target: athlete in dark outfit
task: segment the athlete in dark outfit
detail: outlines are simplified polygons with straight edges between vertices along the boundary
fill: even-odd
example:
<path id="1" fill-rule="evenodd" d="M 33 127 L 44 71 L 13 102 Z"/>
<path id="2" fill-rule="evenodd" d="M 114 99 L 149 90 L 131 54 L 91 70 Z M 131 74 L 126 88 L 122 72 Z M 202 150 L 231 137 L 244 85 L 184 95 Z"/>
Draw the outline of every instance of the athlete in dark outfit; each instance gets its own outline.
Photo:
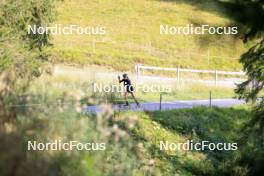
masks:
<path id="1" fill-rule="evenodd" d="M 123 82 L 125 90 L 124 94 L 125 102 L 126 100 L 126 105 L 128 105 L 128 102 L 127 97 L 128 93 L 130 93 L 135 101 L 138 107 L 139 105 L 139 104 L 136 98 L 135 97 L 133 91 L 134 93 L 134 89 L 129 78 L 128 78 L 127 74 L 123 74 L 123 79 L 121 80 L 119 75 L 118 77 L 119 83 Z"/>

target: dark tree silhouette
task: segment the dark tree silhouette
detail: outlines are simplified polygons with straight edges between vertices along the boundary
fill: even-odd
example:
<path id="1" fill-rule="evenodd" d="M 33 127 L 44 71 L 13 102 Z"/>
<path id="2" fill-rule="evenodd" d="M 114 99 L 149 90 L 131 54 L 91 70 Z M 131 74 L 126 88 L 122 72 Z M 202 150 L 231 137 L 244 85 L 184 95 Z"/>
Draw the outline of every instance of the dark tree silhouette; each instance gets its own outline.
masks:
<path id="1" fill-rule="evenodd" d="M 250 101 L 257 104 L 255 110 L 256 110 L 257 118 L 254 118 L 254 123 L 252 120 L 252 124 L 259 125 L 259 127 L 263 132 L 264 124 L 264 109 L 263 105 L 264 101 L 263 97 L 259 97 L 264 87 L 264 38 L 263 34 L 264 30 L 264 0 L 238 0 L 239 4 L 243 4 L 244 6 L 248 5 L 252 8 L 245 13 L 243 18 L 239 19 L 241 20 L 246 24 L 248 24 L 249 30 L 245 35 L 245 41 L 248 41 L 249 38 L 253 38 L 257 40 L 256 44 L 245 53 L 241 57 L 240 61 L 243 65 L 243 69 L 246 73 L 248 77 L 246 81 L 240 84 L 236 90 L 240 98 L 245 98 L 248 102 Z"/>

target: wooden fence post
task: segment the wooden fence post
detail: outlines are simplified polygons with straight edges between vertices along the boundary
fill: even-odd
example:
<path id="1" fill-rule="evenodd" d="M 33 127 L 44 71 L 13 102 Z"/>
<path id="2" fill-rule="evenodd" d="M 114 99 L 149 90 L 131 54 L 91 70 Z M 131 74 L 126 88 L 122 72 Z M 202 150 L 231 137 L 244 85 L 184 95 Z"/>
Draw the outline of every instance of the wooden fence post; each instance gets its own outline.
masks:
<path id="1" fill-rule="evenodd" d="M 207 58 L 209 69 L 210 67 L 210 52 L 208 48 L 207 53 Z"/>
<path id="2" fill-rule="evenodd" d="M 162 94 L 160 94 L 160 105 L 159 108 L 161 112 L 162 106 Z"/>
<path id="3" fill-rule="evenodd" d="M 215 70 L 215 86 L 217 86 L 218 77 L 217 70 Z"/>
<path id="4" fill-rule="evenodd" d="M 179 84 L 180 78 L 180 68 L 178 66 L 177 71 L 177 81 Z"/>
<path id="5" fill-rule="evenodd" d="M 211 109 L 212 105 L 212 94 L 210 90 L 209 97 L 209 106 Z"/>
<path id="6" fill-rule="evenodd" d="M 92 45 L 93 53 L 95 53 L 95 49 L 96 45 L 95 47 L 95 41 L 93 39 Z"/>
<path id="7" fill-rule="evenodd" d="M 136 72 L 137 80 L 139 79 L 139 65 L 137 63 L 135 67 Z"/>
<path id="8" fill-rule="evenodd" d="M 138 78 L 140 75 L 140 65 L 138 65 Z"/>

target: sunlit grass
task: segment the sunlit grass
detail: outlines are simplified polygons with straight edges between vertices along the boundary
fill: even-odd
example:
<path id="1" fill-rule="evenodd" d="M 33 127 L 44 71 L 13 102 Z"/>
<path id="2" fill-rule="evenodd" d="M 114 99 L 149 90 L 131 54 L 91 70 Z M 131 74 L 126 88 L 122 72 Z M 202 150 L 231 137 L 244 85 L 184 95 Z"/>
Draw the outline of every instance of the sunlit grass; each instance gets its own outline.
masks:
<path id="1" fill-rule="evenodd" d="M 90 0 L 92 1 L 79 0 L 73 1 L 65 0 L 59 7 L 59 14 L 56 23 L 67 25 L 72 24 L 83 26 L 95 26 L 97 25 L 106 26 L 107 32 L 106 36 L 87 36 L 69 35 L 65 36 L 61 35 L 55 36 L 53 42 L 55 47 L 54 49 L 57 60 L 69 63 L 106 65 L 118 70 L 132 70 L 135 63 L 172 67 L 178 66 L 191 68 L 206 69 L 240 70 L 241 66 L 237 61 L 241 53 L 245 51 L 244 45 L 240 39 L 236 39 L 231 36 L 216 36 L 212 35 L 196 36 L 175 36 L 159 35 L 159 28 L 160 24 L 166 24 L 182 26 L 193 23 L 200 24 L 207 24 L 215 26 L 222 26 L 229 25 L 234 22 L 216 13 L 209 12 L 198 8 L 184 1 L 159 1 L 153 0 L 149 1 L 145 0 L 119 0 L 115 1 L 111 0 L 100 1 Z M 203 5 L 218 12 L 222 10 L 212 2 L 204 1 Z"/>

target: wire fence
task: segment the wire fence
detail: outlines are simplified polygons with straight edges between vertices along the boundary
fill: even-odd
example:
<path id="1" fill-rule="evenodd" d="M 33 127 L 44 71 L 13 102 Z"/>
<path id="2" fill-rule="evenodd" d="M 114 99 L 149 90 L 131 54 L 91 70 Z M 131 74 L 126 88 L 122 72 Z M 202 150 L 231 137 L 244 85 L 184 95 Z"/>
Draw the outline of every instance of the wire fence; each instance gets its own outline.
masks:
<path id="1" fill-rule="evenodd" d="M 219 54 L 218 50 L 214 49 L 206 48 L 200 49 L 202 48 L 191 47 L 192 45 L 183 46 L 183 47 L 168 48 L 160 46 L 148 40 L 136 41 L 116 41 L 109 38 L 104 38 L 100 40 L 94 40 L 88 41 L 82 46 L 85 47 L 85 51 L 89 51 L 94 54 L 98 53 L 102 54 L 103 51 L 108 51 L 108 48 L 115 49 L 119 51 L 125 51 L 126 55 L 137 56 L 132 54 L 136 52 L 144 53 L 153 57 L 156 57 L 162 61 L 162 60 L 170 58 L 173 59 L 170 61 L 174 63 L 178 62 L 184 66 L 188 66 L 190 68 L 195 67 L 195 65 L 198 61 L 201 68 L 208 68 L 212 69 L 216 68 L 218 69 L 222 69 L 222 67 L 227 68 L 234 70 L 240 69 L 242 67 L 239 63 L 240 51 L 233 50 L 229 52 L 222 52 Z M 75 42 L 71 43 L 72 47 L 79 44 Z M 186 62 L 179 61 L 181 60 L 186 60 Z"/>

